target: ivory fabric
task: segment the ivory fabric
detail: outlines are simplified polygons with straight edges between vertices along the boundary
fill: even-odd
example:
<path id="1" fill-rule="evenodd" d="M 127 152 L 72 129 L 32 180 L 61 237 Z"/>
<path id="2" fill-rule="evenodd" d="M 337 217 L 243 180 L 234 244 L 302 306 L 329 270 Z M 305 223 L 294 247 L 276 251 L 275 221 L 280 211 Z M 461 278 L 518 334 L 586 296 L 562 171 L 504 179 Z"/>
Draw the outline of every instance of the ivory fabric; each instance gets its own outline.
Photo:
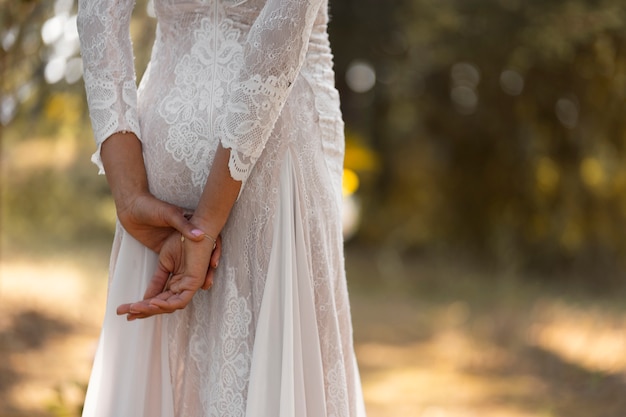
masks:
<path id="1" fill-rule="evenodd" d="M 326 28 L 328 20 L 327 0 L 154 0 L 158 23 L 151 61 L 137 89 L 128 23 L 134 5 L 132 0 L 80 0 L 78 20 L 86 88 L 93 129 L 98 149 L 92 160 L 102 168 L 99 156 L 100 144 L 113 133 L 124 130 L 135 132 L 142 144 L 151 193 L 166 201 L 192 210 L 197 204 L 219 143 L 231 150 L 230 175 L 244 184 L 223 232 L 223 253 L 211 291 L 199 291 L 187 308 L 173 314 L 129 323 L 115 314 L 116 305 L 141 299 L 157 263 L 157 255 L 137 242 L 118 224 L 112 251 L 107 309 L 84 408 L 83 417 L 194 417 L 198 416 L 285 417 L 360 417 L 365 415 L 358 372 L 353 350 L 350 311 L 345 277 L 341 228 L 341 181 L 344 147 L 343 127 Z"/>

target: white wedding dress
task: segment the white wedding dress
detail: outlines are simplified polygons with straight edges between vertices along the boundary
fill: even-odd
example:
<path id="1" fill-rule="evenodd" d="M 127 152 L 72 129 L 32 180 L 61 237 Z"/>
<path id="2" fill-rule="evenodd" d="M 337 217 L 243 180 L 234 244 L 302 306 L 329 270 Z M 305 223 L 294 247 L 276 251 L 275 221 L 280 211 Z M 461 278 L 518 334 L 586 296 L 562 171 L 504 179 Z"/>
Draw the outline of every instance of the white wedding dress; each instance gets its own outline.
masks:
<path id="1" fill-rule="evenodd" d="M 245 183 L 223 231 L 223 253 L 211 291 L 199 291 L 187 308 L 170 315 L 131 322 L 115 315 L 117 305 L 141 299 L 157 263 L 157 255 L 137 242 L 118 224 L 112 251 L 107 309 L 84 408 L 84 417 L 245 417 L 337 417 L 365 415 L 358 372 L 353 351 L 350 313 L 344 270 L 341 225 L 341 181 L 344 145 L 343 129 L 327 33 L 327 0 L 155 0 L 158 28 L 149 68 L 136 89 L 129 29 L 133 0 L 80 0 L 78 17 L 86 89 L 97 147 L 115 131 L 133 131 L 142 142 L 150 189 L 158 198 L 192 210 L 198 202 L 218 143 L 231 150 L 230 176 Z M 97 151 L 93 160 L 102 168 Z"/>

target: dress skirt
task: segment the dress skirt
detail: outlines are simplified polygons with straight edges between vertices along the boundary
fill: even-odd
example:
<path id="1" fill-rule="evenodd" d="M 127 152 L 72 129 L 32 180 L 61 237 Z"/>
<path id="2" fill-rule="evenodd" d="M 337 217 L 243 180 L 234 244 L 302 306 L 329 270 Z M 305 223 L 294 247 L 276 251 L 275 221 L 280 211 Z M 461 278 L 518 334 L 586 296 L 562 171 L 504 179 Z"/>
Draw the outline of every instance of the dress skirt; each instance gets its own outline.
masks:
<path id="1" fill-rule="evenodd" d="M 188 309 L 193 313 L 183 312 L 129 322 L 114 313 L 118 305 L 141 299 L 157 264 L 158 256 L 137 241 L 118 224 L 114 241 L 110 269 L 110 281 L 106 313 L 85 403 L 83 416 L 142 416 L 149 417 L 211 416 L 280 417 L 332 416 L 330 410 L 337 409 L 344 415 L 365 416 L 357 368 L 354 359 L 341 363 L 353 372 L 352 391 L 330 392 L 340 397 L 329 398 L 327 372 L 321 350 L 320 332 L 315 305 L 314 281 L 306 241 L 306 227 L 303 223 L 303 209 L 298 202 L 302 197 L 292 156 L 287 154 L 280 171 L 279 204 L 273 229 L 267 276 L 258 311 L 252 314 L 235 286 L 223 281 L 234 275 L 218 273 L 211 291 L 200 291 Z M 184 342 L 174 340 L 178 335 L 189 336 L 187 321 L 210 303 L 212 297 L 224 298 L 227 302 L 218 304 L 225 307 L 221 312 L 209 307 L 210 314 L 221 314 L 222 326 L 216 326 L 214 338 L 208 330 L 203 342 L 196 349 L 225 342 L 218 350 L 231 351 L 231 355 L 213 356 L 214 360 L 233 359 L 231 373 L 214 364 L 206 367 L 218 371 L 214 376 L 222 378 L 204 393 L 194 391 L 208 386 L 191 384 L 185 379 L 184 370 L 190 361 L 171 356 L 175 354 L 189 355 L 189 348 L 177 351 Z M 238 346 L 233 336 L 247 336 L 252 317 L 256 319 L 254 341 L 251 347 Z M 339 383 L 346 384 L 345 371 L 335 369 L 329 374 Z M 196 404 L 184 404 L 182 398 L 198 400 Z M 177 407 L 173 397 L 177 392 L 182 394 Z M 226 395 L 221 398 L 209 398 L 209 394 Z M 182 325 L 186 331 L 175 330 Z M 351 402 L 355 407 L 350 414 Z M 171 344 L 177 347 L 170 352 Z M 238 393 L 233 387 L 242 388 Z"/>

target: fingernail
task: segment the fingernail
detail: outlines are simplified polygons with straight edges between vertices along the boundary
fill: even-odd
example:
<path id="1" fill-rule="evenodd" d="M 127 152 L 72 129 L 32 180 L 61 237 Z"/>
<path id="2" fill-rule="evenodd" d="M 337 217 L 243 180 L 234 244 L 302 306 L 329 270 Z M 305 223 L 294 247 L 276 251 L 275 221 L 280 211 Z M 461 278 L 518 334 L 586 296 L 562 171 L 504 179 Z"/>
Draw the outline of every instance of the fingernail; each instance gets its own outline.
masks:
<path id="1" fill-rule="evenodd" d="M 192 235 L 196 237 L 203 236 L 204 234 L 204 232 L 198 229 L 193 229 L 191 232 Z"/>

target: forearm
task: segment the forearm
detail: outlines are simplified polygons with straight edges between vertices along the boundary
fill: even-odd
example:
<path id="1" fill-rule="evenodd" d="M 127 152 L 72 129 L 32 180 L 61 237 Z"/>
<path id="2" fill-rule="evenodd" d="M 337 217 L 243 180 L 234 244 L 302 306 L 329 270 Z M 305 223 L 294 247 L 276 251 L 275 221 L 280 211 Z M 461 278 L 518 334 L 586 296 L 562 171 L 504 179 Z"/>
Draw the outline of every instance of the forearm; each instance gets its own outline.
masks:
<path id="1" fill-rule="evenodd" d="M 230 156 L 230 150 L 218 145 L 213 164 L 200 200 L 191 222 L 210 236 L 217 237 L 221 232 L 230 214 L 232 208 L 239 194 L 242 182 L 235 180 L 231 177 L 228 165 Z"/>
<path id="2" fill-rule="evenodd" d="M 101 153 L 101 157 L 105 170 L 107 181 L 111 190 L 118 212 L 123 211 L 127 208 L 127 204 L 135 197 L 140 194 L 148 192 L 148 184 L 142 152 L 142 146 L 140 140 L 132 133 L 120 132 L 114 134 L 110 137 L 102 144 Z"/>

